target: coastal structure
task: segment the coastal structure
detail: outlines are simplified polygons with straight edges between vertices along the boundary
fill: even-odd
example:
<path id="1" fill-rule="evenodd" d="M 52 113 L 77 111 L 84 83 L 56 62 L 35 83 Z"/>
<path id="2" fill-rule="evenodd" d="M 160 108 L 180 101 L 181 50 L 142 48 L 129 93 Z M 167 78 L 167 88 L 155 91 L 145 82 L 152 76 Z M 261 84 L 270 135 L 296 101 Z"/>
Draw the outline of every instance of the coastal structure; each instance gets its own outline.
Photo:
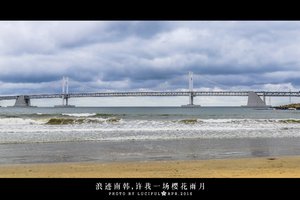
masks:
<path id="1" fill-rule="evenodd" d="M 253 91 L 249 91 L 248 94 L 248 101 L 246 106 L 241 106 L 244 107 L 256 107 L 254 108 L 259 107 L 271 107 L 271 105 L 266 105 L 265 95 L 263 95 L 263 100 L 254 92 Z"/>
<path id="2" fill-rule="evenodd" d="M 28 107 L 32 106 L 30 100 L 33 99 L 62 98 L 62 104 L 55 107 L 75 107 L 71 105 L 70 106 L 68 100 L 71 98 L 96 97 L 133 97 L 156 96 L 189 96 L 189 104 L 182 106 L 185 107 L 198 107 L 201 105 L 194 105 L 194 97 L 209 96 L 248 96 L 248 101 L 246 107 L 269 107 L 272 105 L 266 105 L 266 97 L 300 97 L 300 91 L 291 91 L 287 92 L 283 91 L 197 91 L 193 90 L 193 75 L 191 71 L 189 74 L 189 91 L 166 91 L 132 92 L 95 92 L 87 93 L 89 92 L 79 93 L 69 93 L 68 84 L 68 78 L 66 77 L 63 78 L 62 93 L 50 94 L 34 94 L 30 95 L 28 94 L 5 96 L 0 96 L 0 100 L 16 100 L 14 107 Z"/>
<path id="3" fill-rule="evenodd" d="M 193 72 L 189 72 L 189 104 L 185 105 L 182 105 L 182 107 L 200 107 L 200 105 L 195 105 L 193 99 L 194 99 L 193 86 Z"/>
<path id="4" fill-rule="evenodd" d="M 56 105 L 53 107 L 76 107 L 73 105 L 69 105 L 68 101 L 70 97 L 69 96 L 69 78 L 64 76 L 63 75 L 62 84 L 62 105 Z"/>

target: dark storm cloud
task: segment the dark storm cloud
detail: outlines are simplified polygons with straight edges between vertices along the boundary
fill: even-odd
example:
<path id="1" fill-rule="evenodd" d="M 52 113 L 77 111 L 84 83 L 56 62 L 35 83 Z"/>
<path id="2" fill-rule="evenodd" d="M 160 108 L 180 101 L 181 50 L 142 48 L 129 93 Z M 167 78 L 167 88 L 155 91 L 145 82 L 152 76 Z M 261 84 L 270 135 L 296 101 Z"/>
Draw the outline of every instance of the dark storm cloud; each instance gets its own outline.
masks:
<path id="1" fill-rule="evenodd" d="M 10 75 L 2 76 L 0 74 L 0 80 L 4 82 L 17 83 L 25 83 L 25 82 L 29 83 L 33 83 L 50 82 L 55 80 L 59 80 L 58 79 L 57 75 L 45 74 L 47 75 L 42 74 L 38 75 L 30 74 L 8 74 Z"/>
<path id="2" fill-rule="evenodd" d="M 109 26 L 107 30 L 112 33 L 115 33 L 113 37 L 119 38 L 123 38 L 129 36 L 141 37 L 142 38 L 148 39 L 152 37 L 161 32 L 166 31 L 171 29 L 171 28 L 168 23 L 164 22 L 155 21 L 141 22 L 133 22 L 125 21 L 123 22 L 114 22 Z"/>
<path id="3" fill-rule="evenodd" d="M 104 26 L 90 28 L 88 37 L 78 37 L 73 40 L 62 41 L 59 47 L 66 48 L 76 48 L 89 45 L 96 43 L 114 43 L 119 42 L 129 37 L 134 37 L 146 39 L 149 39 L 162 31 L 170 30 L 168 29 L 172 28 L 168 26 L 168 23 L 164 22 L 133 22 L 128 21 L 118 22 L 114 21 L 116 22 L 104 23 L 106 25 Z M 95 24 L 103 24 L 99 22 L 95 22 Z"/>
<path id="4" fill-rule="evenodd" d="M 75 91 L 115 90 L 136 90 L 140 89 L 159 90 L 165 90 L 187 88 L 187 71 L 193 71 L 195 75 L 195 87 L 199 88 L 203 87 L 228 89 L 238 87 L 256 87 L 272 84 L 291 84 L 296 87 L 300 85 L 298 75 L 300 71 L 300 22 L 192 22 L 185 21 L 177 22 L 148 21 L 140 22 L 136 21 L 110 22 L 95 21 L 97 22 L 0 22 L 0 82 L 2 89 L 0 93 L 11 93 L 23 91 L 30 92 L 36 92 L 59 91 L 61 76 L 69 76 L 72 84 L 71 89 Z M 57 83 L 56 90 L 53 83 Z"/>

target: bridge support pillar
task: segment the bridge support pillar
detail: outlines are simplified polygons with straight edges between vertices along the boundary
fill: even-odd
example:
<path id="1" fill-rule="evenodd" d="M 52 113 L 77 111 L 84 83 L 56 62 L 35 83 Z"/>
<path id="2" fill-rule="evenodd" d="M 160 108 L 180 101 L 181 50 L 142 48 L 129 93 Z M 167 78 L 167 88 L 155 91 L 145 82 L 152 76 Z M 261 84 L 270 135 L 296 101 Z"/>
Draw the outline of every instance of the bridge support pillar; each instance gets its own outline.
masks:
<path id="1" fill-rule="evenodd" d="M 30 97 L 28 96 L 20 95 L 22 96 L 17 96 L 16 103 L 15 101 L 14 107 L 24 107 L 31 106 Z"/>
<path id="2" fill-rule="evenodd" d="M 62 105 L 56 105 L 53 107 L 75 107 L 75 105 L 69 105 L 68 99 L 70 98 L 68 94 L 63 94 L 62 97 Z"/>
<path id="3" fill-rule="evenodd" d="M 189 94 L 189 104 L 180 106 L 183 107 L 200 107 L 200 105 L 195 105 L 193 102 L 194 94 L 195 93 L 191 92 Z"/>
<path id="4" fill-rule="evenodd" d="M 65 100 L 66 104 L 65 102 L 65 106 L 68 106 L 68 99 L 70 98 L 66 97 Z"/>
<path id="5" fill-rule="evenodd" d="M 190 93 L 189 96 L 189 105 L 193 105 L 193 97 L 194 97 L 192 93 Z"/>
<path id="6" fill-rule="evenodd" d="M 246 106 L 242 106 L 245 107 L 271 107 L 268 105 L 266 105 L 265 99 L 265 95 L 263 95 L 263 100 L 254 92 L 250 91 L 248 94 L 248 101 Z"/>

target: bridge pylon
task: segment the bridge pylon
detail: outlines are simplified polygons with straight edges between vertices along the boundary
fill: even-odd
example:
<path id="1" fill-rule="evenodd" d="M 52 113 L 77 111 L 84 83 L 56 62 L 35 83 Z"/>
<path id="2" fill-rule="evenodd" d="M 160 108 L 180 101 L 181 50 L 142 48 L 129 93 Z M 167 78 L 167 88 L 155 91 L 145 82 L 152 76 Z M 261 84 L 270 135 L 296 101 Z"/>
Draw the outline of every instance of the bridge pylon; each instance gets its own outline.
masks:
<path id="1" fill-rule="evenodd" d="M 76 107 L 73 105 L 69 105 L 68 102 L 69 97 L 70 99 L 69 91 L 69 87 L 68 82 L 69 84 L 69 78 L 64 76 L 63 75 L 62 84 L 62 96 L 61 94 L 62 100 L 62 105 L 56 105 L 53 107 Z"/>
<path id="2" fill-rule="evenodd" d="M 189 72 L 189 104 L 186 105 L 182 105 L 182 107 L 200 107 L 200 105 L 196 105 L 193 103 L 195 94 L 194 95 L 193 88 L 193 72 Z"/>

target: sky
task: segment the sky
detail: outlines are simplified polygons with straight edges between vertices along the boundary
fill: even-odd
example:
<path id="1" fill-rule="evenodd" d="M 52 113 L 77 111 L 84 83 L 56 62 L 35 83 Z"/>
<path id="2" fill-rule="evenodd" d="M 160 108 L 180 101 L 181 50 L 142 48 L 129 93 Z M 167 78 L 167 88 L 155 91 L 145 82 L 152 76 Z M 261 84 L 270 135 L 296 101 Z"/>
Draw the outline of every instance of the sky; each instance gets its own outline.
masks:
<path id="1" fill-rule="evenodd" d="M 300 21 L 12 21 L 0 21 L 0 95 L 55 93 L 61 92 L 61 82 L 62 76 L 69 76 L 69 92 L 135 91 L 157 91 L 188 90 L 188 79 L 187 75 L 190 70 L 194 73 L 194 90 L 236 90 L 299 91 L 300 85 Z M 140 98 L 106 98 L 70 99 L 71 103 L 84 106 L 100 105 L 151 105 L 174 106 L 188 103 L 188 97 L 144 97 Z M 203 105 L 237 105 L 246 104 L 247 99 L 242 97 L 195 97 L 195 103 Z M 37 105 L 50 105 L 57 104 L 60 100 L 32 100 Z M 288 103 L 288 98 L 274 98 L 272 104 Z M 12 101 L 1 101 L 0 105 L 11 105 Z"/>

